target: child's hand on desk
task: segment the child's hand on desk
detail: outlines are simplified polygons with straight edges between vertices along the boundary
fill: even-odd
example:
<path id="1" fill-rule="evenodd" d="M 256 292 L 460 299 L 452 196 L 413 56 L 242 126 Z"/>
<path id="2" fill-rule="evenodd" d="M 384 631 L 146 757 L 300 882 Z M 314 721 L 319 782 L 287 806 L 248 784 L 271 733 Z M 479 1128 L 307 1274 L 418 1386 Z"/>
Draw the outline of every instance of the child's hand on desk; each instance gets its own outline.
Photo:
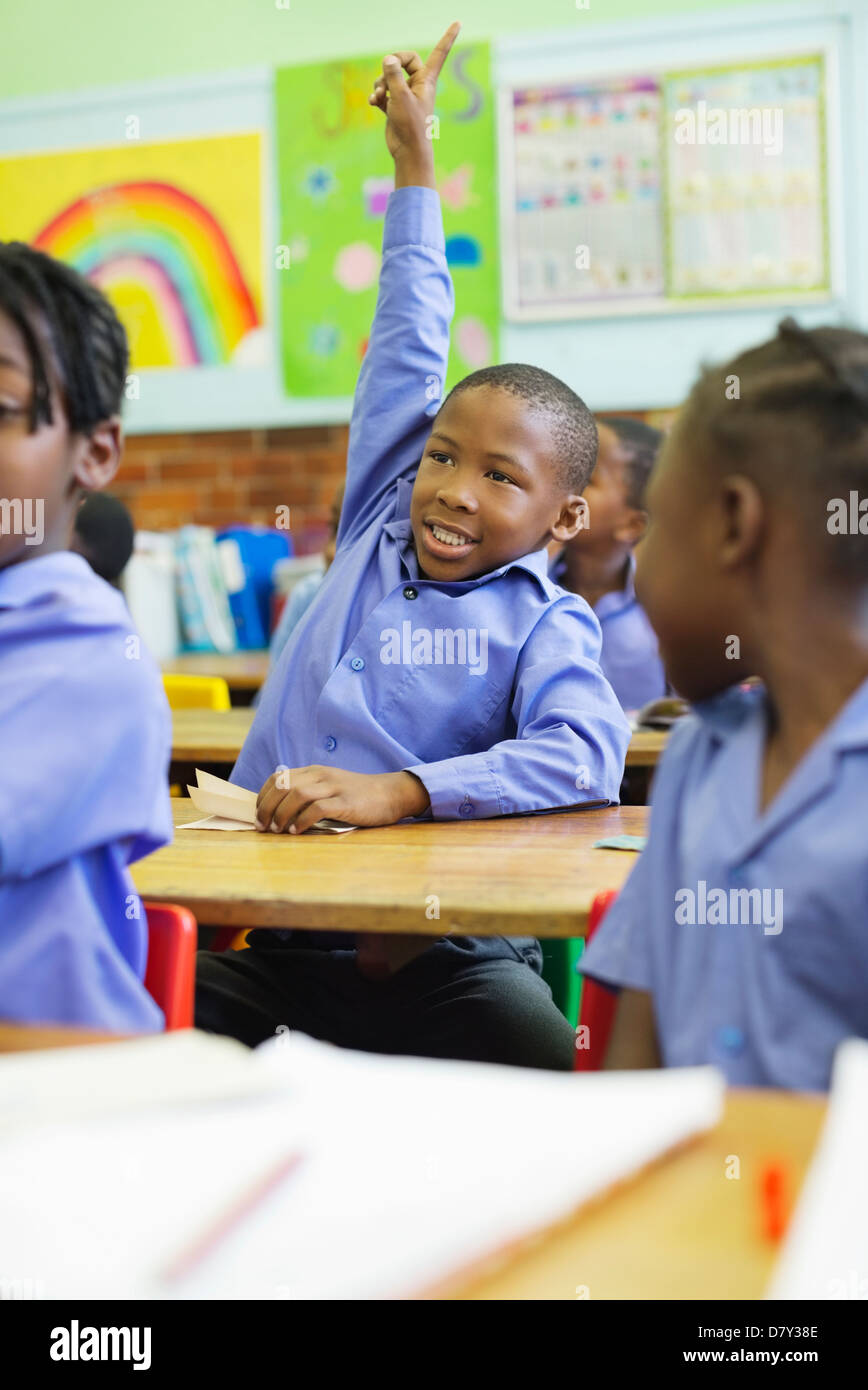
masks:
<path id="1" fill-rule="evenodd" d="M 396 164 L 396 187 L 418 182 L 433 187 L 433 153 L 428 122 L 433 113 L 438 77 L 460 29 L 459 23 L 452 23 L 424 63 L 416 52 L 399 50 L 383 59 L 383 76 L 378 76 L 368 101 L 386 114 L 386 140 L 388 148 Z M 405 81 L 402 69 L 406 69 L 407 77 Z"/>
<path id="2" fill-rule="evenodd" d="M 303 768 L 279 770 L 268 779 L 257 797 L 257 829 L 299 834 L 309 829 L 320 819 L 325 818 L 366 827 L 389 825 L 405 818 L 420 815 L 429 807 L 429 799 L 423 784 L 412 773 L 362 774 L 325 766 L 311 766 Z"/>

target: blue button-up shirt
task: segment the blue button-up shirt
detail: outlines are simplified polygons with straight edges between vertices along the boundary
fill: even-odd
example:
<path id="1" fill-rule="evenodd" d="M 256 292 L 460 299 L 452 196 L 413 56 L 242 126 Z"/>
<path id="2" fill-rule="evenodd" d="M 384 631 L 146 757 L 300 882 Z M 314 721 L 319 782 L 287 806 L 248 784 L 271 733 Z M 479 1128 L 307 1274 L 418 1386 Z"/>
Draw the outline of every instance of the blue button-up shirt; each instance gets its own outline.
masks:
<path id="1" fill-rule="evenodd" d="M 321 763 L 367 774 L 409 770 L 425 784 L 434 818 L 485 817 L 617 800 L 630 729 L 599 666 L 600 629 L 588 604 L 550 581 L 544 548 L 476 579 L 447 583 L 420 577 L 409 516 L 413 480 L 440 396 L 446 368 L 452 299 L 438 198 L 433 190 L 409 186 L 389 198 L 377 311 L 354 400 L 343 507 L 335 560 L 264 687 L 257 714 L 231 779 L 257 791 L 277 768 Z"/>
<path id="2" fill-rule="evenodd" d="M 646 704 L 667 695 L 667 683 L 655 633 L 635 593 L 635 557 L 631 554 L 625 583 L 622 588 L 602 595 L 593 610 L 601 627 L 602 642 L 600 665 L 624 710 L 636 711 Z M 553 577 L 560 582 L 565 566 L 562 553 L 554 562 L 552 569 Z"/>
<path id="3" fill-rule="evenodd" d="M 167 776 L 171 741 L 170 717 L 158 670 L 141 646 L 121 595 L 94 574 L 81 556 L 61 551 L 0 569 L 0 1018 L 90 1025 L 112 1031 L 148 1031 L 163 1027 L 162 1014 L 143 986 L 147 946 L 147 923 L 126 866 L 172 838 Z"/>
<path id="4" fill-rule="evenodd" d="M 582 971 L 606 983 L 651 992 L 664 1065 L 716 1064 L 733 1084 L 825 1090 L 836 1045 L 850 1035 L 868 1035 L 868 681 L 850 699 L 763 813 L 757 811 L 768 710 L 764 691 L 733 689 L 699 707 L 676 727 L 656 773 L 649 843 L 582 959 Z"/>

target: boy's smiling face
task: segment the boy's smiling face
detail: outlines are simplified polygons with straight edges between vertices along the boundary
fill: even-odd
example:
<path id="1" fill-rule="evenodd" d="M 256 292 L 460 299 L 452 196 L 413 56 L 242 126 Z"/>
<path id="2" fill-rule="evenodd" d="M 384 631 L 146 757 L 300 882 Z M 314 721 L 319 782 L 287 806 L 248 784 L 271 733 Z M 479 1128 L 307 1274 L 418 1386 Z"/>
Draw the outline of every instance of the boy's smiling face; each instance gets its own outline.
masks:
<path id="1" fill-rule="evenodd" d="M 412 495 L 411 520 L 419 566 L 425 577 L 440 581 L 462 581 L 490 572 L 545 545 L 552 538 L 564 543 L 577 533 L 581 518 L 581 498 L 564 487 L 547 417 L 512 392 L 488 386 L 472 387 L 452 396 L 439 412 L 423 452 Z"/>
<path id="2" fill-rule="evenodd" d="M 28 536 L 0 524 L 0 567 L 67 547 L 81 491 L 105 487 L 116 473 L 120 452 L 120 424 L 118 420 L 104 421 L 88 436 L 70 434 L 55 370 L 51 374 L 52 423 L 40 421 L 34 431 L 30 425 L 33 378 L 27 347 L 17 325 L 0 310 L 0 499 L 23 506 L 25 515 L 41 514 L 41 538 L 34 544 Z"/>

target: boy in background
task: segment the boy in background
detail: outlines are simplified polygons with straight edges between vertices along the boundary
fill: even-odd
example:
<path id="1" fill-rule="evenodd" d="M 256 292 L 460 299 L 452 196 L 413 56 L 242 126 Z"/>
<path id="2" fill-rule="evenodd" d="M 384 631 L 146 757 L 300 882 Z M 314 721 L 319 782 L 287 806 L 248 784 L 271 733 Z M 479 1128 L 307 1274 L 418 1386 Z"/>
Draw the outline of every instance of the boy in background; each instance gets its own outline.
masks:
<path id="1" fill-rule="evenodd" d="M 636 564 L 634 551 L 646 528 L 645 491 L 663 437 L 660 431 L 629 417 L 597 418 L 599 442 L 597 461 L 584 495 L 589 508 L 585 525 L 560 553 L 553 566 L 553 576 L 564 588 L 581 595 L 593 609 L 602 629 L 601 667 L 625 710 L 634 711 L 666 694 L 667 686 L 656 636 L 635 594 L 634 579 Z"/>
<path id="2" fill-rule="evenodd" d="M 120 588 L 120 580 L 134 549 L 134 525 L 129 511 L 120 499 L 108 494 L 92 493 L 87 496 L 76 513 L 74 530 L 70 549 L 83 556 L 97 575 L 116 588 Z"/>
<path id="3" fill-rule="evenodd" d="M 839 328 L 804 330 L 786 319 L 774 339 L 701 376 L 665 445 L 648 492 L 649 528 L 640 552 L 637 583 L 673 682 L 696 710 L 675 728 L 656 772 L 649 842 L 582 959 L 582 972 L 621 991 L 606 1062 L 609 1067 L 718 1065 L 733 1085 L 826 1089 L 836 1046 L 848 1036 L 868 1037 L 868 530 L 846 503 L 868 496 L 868 336 Z M 763 685 L 745 688 L 738 682 L 755 673 Z M 740 383 L 739 399 L 728 399 L 733 374 Z"/>
<path id="4" fill-rule="evenodd" d="M 143 987 L 148 931 L 127 865 L 172 838 L 167 778 L 171 726 L 160 677 L 132 629 L 123 597 L 94 574 L 85 559 L 68 549 L 81 494 L 108 486 L 117 471 L 121 449 L 120 411 L 128 362 L 125 332 L 105 296 L 70 268 L 21 243 L 0 243 L 0 820 L 0 1016 L 10 1020 L 75 1024 L 124 1033 L 160 1029 L 163 1015 Z"/>
<path id="5" fill-rule="evenodd" d="M 460 382 L 441 405 L 452 299 L 427 121 L 433 109 L 437 77 L 458 30 L 452 26 L 426 63 L 411 53 L 386 58 L 372 101 L 387 111 L 386 140 L 395 161 L 396 187 L 387 207 L 377 312 L 354 400 L 345 495 L 334 562 L 271 675 L 231 780 L 258 792 L 260 828 L 300 835 L 323 816 L 369 827 L 415 817 L 463 820 L 616 801 L 630 729 L 598 665 L 599 626 L 587 605 L 548 580 L 546 544 L 568 541 L 578 528 L 582 493 L 596 455 L 596 429 L 588 407 L 559 380 L 521 364 L 487 368 Z M 535 939 L 363 936 L 356 951 L 350 939 L 263 930 L 248 936 L 249 950 L 199 957 L 196 1018 L 199 1026 L 256 1044 L 284 1026 L 360 1050 L 486 1060 L 561 1070 L 572 1066 L 574 1034 L 540 977 L 541 951 Z M 449 891 L 449 861 L 443 856 L 443 892 Z"/>

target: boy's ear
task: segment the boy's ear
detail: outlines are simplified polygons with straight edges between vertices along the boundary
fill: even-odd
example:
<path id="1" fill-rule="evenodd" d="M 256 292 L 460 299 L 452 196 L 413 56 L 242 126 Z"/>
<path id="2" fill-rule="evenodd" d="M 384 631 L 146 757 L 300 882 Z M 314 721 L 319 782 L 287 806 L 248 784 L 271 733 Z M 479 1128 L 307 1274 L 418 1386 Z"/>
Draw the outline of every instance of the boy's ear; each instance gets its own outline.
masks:
<path id="1" fill-rule="evenodd" d="M 101 490 L 107 487 L 116 475 L 120 463 L 123 441 L 121 416 L 113 416 L 101 422 L 80 439 L 73 468 L 75 480 L 81 488 L 88 492 Z"/>
<path id="2" fill-rule="evenodd" d="M 557 520 L 551 528 L 551 538 L 562 544 L 573 539 L 580 531 L 589 525 L 588 506 L 583 496 L 571 494 L 563 503 Z"/>
<path id="3" fill-rule="evenodd" d="M 720 518 L 719 551 L 721 564 L 725 568 L 733 568 L 752 559 L 760 543 L 766 521 L 765 502 L 754 481 L 742 475 L 728 475 L 721 480 L 719 496 Z"/>
<path id="4" fill-rule="evenodd" d="M 636 508 L 630 507 L 625 512 L 621 522 L 614 531 L 614 539 L 623 545 L 633 548 L 642 537 L 647 527 L 648 515 L 646 511 Z"/>

